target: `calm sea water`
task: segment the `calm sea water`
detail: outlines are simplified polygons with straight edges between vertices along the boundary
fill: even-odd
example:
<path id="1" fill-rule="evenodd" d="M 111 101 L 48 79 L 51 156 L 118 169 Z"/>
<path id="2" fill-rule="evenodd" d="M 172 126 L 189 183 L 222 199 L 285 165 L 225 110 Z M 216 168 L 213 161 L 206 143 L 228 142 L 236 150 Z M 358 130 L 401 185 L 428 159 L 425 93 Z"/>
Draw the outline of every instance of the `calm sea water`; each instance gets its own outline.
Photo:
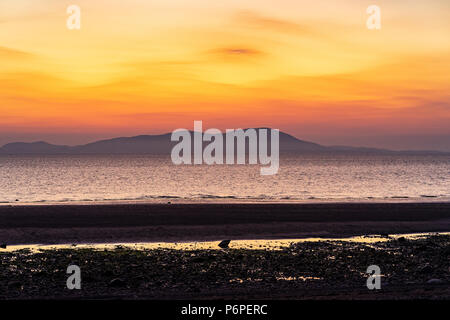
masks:
<path id="1" fill-rule="evenodd" d="M 261 177 L 259 165 L 174 166 L 168 157 L 145 155 L 31 155 L 29 156 L 0 156 L 0 203 L 34 202 L 107 201 L 111 200 L 182 201 L 347 201 L 357 200 L 378 201 L 427 200 L 450 201 L 450 157 L 431 155 L 319 155 L 285 156 L 280 159 L 280 169 L 277 175 Z"/>

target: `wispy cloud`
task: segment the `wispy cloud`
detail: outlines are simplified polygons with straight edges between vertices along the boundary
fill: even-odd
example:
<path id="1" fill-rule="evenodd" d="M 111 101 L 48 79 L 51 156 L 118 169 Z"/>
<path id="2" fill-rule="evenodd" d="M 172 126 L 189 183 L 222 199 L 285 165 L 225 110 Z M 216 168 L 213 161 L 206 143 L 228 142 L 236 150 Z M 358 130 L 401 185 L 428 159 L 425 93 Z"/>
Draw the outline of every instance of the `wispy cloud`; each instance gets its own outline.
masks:
<path id="1" fill-rule="evenodd" d="M 234 15 L 233 20 L 239 24 L 243 24 L 247 27 L 257 28 L 274 31 L 286 33 L 293 33 L 301 35 L 315 35 L 316 33 L 310 26 L 297 23 L 288 20 L 265 16 L 259 14 L 253 11 L 240 11 Z"/>
<path id="2" fill-rule="evenodd" d="M 224 56 L 237 57 L 244 57 L 242 56 L 251 57 L 256 57 L 264 55 L 264 52 L 261 51 L 253 48 L 240 46 L 231 46 L 227 47 L 223 47 L 214 49 L 210 51 L 210 53 Z"/>
<path id="3" fill-rule="evenodd" d="M 14 49 L 6 47 L 1 47 L 0 45 L 0 58 L 3 59 L 29 59 L 37 57 L 34 54 L 27 52 Z"/>

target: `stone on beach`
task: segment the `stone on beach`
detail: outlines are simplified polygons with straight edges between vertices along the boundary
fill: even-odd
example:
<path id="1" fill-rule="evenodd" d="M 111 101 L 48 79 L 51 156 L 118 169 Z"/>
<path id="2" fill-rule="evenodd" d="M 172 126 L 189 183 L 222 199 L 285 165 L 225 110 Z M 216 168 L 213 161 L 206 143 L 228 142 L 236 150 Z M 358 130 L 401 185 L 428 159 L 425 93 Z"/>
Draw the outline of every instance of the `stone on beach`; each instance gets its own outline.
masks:
<path id="1" fill-rule="evenodd" d="M 116 278 L 114 279 L 109 282 L 109 286 L 112 287 L 125 287 L 126 285 L 125 281 L 123 281 L 123 280 L 119 278 Z"/>
<path id="2" fill-rule="evenodd" d="M 221 241 L 218 245 L 219 247 L 224 249 L 229 247 L 229 245 L 231 241 L 232 240 L 225 240 Z"/>
<path id="3" fill-rule="evenodd" d="M 440 279 L 431 279 L 427 281 L 427 284 L 434 284 L 432 285 L 437 284 L 441 284 L 444 282 Z"/>

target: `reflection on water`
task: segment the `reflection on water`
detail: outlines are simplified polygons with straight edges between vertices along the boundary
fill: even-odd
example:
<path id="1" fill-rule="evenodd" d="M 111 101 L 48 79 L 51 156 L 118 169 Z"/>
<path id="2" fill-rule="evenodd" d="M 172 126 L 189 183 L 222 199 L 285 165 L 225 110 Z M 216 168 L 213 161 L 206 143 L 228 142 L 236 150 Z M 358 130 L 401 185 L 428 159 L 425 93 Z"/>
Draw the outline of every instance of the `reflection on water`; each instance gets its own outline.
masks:
<path id="1" fill-rule="evenodd" d="M 0 156 L 0 202 L 5 204 L 18 203 L 76 202 L 115 201 L 175 202 L 180 201 L 258 201 L 350 201 L 354 200 L 377 201 L 407 201 L 413 199 L 424 201 L 445 201 L 450 199 L 450 155 L 377 155 L 339 154 L 337 155 L 299 155 L 281 156 L 279 173 L 272 176 L 260 176 L 260 165 L 234 165 L 230 166 L 218 165 L 174 166 L 169 157 L 145 155 L 46 155 Z"/>
<path id="2" fill-rule="evenodd" d="M 71 244 L 49 245 L 17 245 L 9 246 L 5 249 L 0 249 L 0 252 L 11 252 L 25 249 L 34 252 L 38 252 L 42 250 L 69 249 L 84 249 L 107 250 L 123 249 L 144 250 L 166 249 L 183 250 L 222 250 L 218 247 L 219 241 L 205 241 L 203 242 L 159 242 L 137 243 L 113 243 L 91 244 Z M 412 234 L 392 235 L 381 236 L 377 235 L 358 236 L 347 238 L 307 238 L 301 239 L 253 240 L 232 240 L 229 246 L 230 249 L 265 250 L 280 250 L 293 244 L 305 242 L 312 242 L 329 241 L 333 242 L 340 241 L 371 244 L 369 243 L 383 242 L 404 237 L 408 239 L 418 239 L 437 234 L 438 233 L 416 233 Z M 439 235 L 450 235 L 450 232 L 444 232 Z"/>

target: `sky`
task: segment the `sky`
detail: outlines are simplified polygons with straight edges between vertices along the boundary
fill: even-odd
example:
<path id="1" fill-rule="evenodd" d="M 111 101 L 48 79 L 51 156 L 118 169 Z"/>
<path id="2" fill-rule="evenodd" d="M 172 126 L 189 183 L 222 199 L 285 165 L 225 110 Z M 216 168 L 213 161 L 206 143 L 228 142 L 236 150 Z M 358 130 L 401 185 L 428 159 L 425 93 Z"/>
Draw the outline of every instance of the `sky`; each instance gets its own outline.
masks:
<path id="1" fill-rule="evenodd" d="M 73 145 L 111 137 L 166 133 L 179 128 L 193 129 L 193 120 L 203 120 L 203 128 L 227 128 L 268 127 L 277 128 L 301 139 L 328 145 L 342 145 L 380 147 L 395 149 L 429 149 L 450 151 L 450 0 L 315 0 L 229 0 L 225 1 L 193 0 L 0 0 L 0 145 L 14 141 L 46 141 L 52 143 Z M 368 30 L 366 8 L 374 4 L 381 8 L 381 30 Z M 66 9 L 73 3 L 81 8 L 81 29 L 69 30 L 65 24 L 69 16 Z"/>

